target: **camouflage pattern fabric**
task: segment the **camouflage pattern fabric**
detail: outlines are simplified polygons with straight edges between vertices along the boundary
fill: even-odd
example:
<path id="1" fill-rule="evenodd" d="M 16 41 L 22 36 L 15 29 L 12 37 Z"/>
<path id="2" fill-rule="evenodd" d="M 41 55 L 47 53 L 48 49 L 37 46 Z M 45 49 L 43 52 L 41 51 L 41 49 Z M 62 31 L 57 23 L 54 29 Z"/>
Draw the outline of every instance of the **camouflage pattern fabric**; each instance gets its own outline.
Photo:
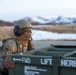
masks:
<path id="1" fill-rule="evenodd" d="M 4 68 L 2 64 L 2 63 L 6 57 L 7 55 L 16 53 L 20 52 L 24 52 L 25 51 L 21 49 L 23 49 L 22 46 L 18 43 L 19 42 L 14 39 L 9 39 L 5 41 L 4 42 L 0 52 L 0 71 Z M 30 50 L 34 49 L 34 46 L 33 45 L 29 40 L 27 49 Z"/>

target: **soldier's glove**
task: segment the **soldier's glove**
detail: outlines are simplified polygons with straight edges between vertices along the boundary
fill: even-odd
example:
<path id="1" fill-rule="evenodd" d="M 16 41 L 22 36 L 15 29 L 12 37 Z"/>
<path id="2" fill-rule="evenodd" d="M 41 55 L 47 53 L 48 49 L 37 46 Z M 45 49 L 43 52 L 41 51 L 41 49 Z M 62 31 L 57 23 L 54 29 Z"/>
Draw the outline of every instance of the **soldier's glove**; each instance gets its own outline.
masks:
<path id="1" fill-rule="evenodd" d="M 15 64 L 15 63 L 7 59 L 6 58 L 3 62 L 3 66 L 6 68 L 11 69 L 9 68 L 14 68 Z"/>

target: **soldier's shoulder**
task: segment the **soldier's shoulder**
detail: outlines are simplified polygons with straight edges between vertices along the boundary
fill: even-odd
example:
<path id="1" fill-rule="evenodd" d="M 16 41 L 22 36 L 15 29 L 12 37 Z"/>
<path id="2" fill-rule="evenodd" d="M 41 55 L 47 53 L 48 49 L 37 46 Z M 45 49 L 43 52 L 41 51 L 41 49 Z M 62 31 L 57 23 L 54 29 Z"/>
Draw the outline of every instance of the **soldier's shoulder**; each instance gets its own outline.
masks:
<path id="1" fill-rule="evenodd" d="M 8 44 L 15 43 L 15 40 L 13 38 L 10 38 L 2 40 L 3 45 L 4 44 Z"/>
<path id="2" fill-rule="evenodd" d="M 3 42 L 3 44 L 1 48 L 1 51 L 10 50 L 11 50 L 16 47 L 16 41 L 15 43 L 14 39 L 10 38 L 9 39 L 5 39 Z"/>

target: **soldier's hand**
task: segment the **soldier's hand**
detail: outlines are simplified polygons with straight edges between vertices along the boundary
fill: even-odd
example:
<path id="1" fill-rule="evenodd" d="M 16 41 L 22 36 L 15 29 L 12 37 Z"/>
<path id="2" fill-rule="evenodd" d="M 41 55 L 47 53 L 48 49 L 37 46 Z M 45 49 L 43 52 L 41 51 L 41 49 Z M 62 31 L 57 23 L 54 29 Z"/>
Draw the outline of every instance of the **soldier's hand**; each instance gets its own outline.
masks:
<path id="1" fill-rule="evenodd" d="M 9 69 L 10 68 L 14 68 L 15 64 L 15 63 L 7 59 L 5 59 L 3 63 L 3 65 L 4 67 Z"/>

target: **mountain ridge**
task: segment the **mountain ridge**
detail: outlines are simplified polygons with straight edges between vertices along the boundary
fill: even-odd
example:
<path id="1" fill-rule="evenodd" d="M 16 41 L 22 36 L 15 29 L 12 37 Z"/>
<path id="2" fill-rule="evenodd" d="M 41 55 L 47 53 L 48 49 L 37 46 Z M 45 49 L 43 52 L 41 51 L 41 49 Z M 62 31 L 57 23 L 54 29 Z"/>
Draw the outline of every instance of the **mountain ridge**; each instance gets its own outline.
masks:
<path id="1" fill-rule="evenodd" d="M 27 20 L 33 25 L 59 25 L 57 24 L 61 25 L 68 24 L 73 25 L 74 24 L 75 26 L 76 22 L 76 17 L 67 17 L 61 16 L 48 18 L 43 17 L 39 16 L 35 17 L 30 17 L 20 18 L 26 20 Z M 13 22 L 9 22 L 1 20 L 0 21 L 0 26 L 13 26 L 13 24 L 14 20 Z M 19 20 L 20 20 L 20 19 L 19 18 Z M 17 20 L 16 19 L 16 21 L 17 21 Z"/>

